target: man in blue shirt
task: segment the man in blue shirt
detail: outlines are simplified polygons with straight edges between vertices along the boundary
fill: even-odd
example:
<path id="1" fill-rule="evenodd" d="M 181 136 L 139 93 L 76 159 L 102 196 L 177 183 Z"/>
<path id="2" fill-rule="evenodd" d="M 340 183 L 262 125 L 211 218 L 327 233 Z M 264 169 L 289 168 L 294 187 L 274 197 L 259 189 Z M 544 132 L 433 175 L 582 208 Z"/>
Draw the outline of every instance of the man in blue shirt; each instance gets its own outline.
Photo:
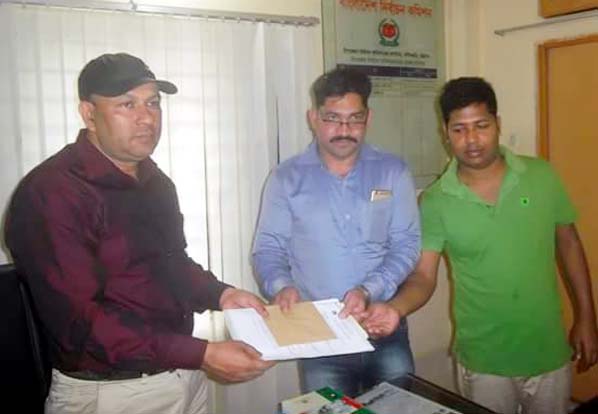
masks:
<path id="1" fill-rule="evenodd" d="M 371 82 L 367 76 L 351 69 L 337 69 L 320 76 L 313 85 L 314 106 L 307 112 L 314 139 L 306 151 L 282 163 L 271 174 L 265 188 L 253 252 L 254 265 L 264 293 L 285 311 L 298 301 L 337 298 L 345 302 L 341 317 L 352 315 L 359 318 L 370 301 L 387 301 L 414 268 L 419 256 L 420 242 L 419 218 L 413 181 L 404 160 L 365 144 L 364 138 L 372 115 L 366 104 L 371 91 Z M 383 380 L 387 380 L 413 370 L 413 360 L 409 344 L 406 323 L 401 323 L 400 328 L 394 335 L 374 342 L 375 352 L 302 360 L 299 364 L 303 393 L 329 385 L 352 397 Z"/>

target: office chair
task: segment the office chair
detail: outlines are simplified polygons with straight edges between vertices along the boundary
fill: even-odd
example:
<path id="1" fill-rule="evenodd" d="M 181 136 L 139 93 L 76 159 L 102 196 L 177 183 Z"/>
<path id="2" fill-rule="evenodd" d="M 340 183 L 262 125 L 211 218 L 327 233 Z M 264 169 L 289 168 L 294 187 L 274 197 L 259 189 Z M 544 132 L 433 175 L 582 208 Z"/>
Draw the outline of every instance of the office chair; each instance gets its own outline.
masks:
<path id="1" fill-rule="evenodd" d="M 594 398 L 581 404 L 573 411 L 572 410 L 572 414 L 594 414 L 598 413 L 598 393 Z"/>
<path id="2" fill-rule="evenodd" d="M 15 268 L 13 264 L 2 264 L 0 269 L 0 389 L 3 395 L 0 401 L 7 407 L 12 405 L 18 408 L 18 412 L 35 413 L 43 413 L 44 402 L 49 390 L 51 375 L 51 367 L 46 340 L 44 336 L 27 287 Z"/>

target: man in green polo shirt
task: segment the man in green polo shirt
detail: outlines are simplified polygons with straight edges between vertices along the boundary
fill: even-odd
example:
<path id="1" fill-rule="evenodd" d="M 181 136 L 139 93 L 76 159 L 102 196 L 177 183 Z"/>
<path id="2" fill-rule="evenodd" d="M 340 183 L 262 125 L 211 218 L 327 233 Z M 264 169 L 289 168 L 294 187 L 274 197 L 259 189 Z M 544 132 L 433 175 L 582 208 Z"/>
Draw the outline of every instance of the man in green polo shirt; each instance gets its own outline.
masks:
<path id="1" fill-rule="evenodd" d="M 517 156 L 499 145 L 500 124 L 495 95 L 491 85 L 480 78 L 459 78 L 448 82 L 443 89 L 440 100 L 446 138 L 454 156 L 445 173 L 424 192 L 421 202 L 422 232 L 422 254 L 418 267 L 388 304 L 372 304 L 364 324 L 373 336 L 384 336 L 396 329 L 400 317 L 411 313 L 426 303 L 434 291 L 441 254 L 445 253 L 450 261 L 454 282 L 453 313 L 456 326 L 455 351 L 458 361 L 459 387 L 465 396 L 500 413 L 515 413 L 521 408 L 525 414 L 567 413 L 571 383 L 570 358 L 578 359 L 578 369 L 586 370 L 598 361 L 598 336 L 589 275 L 582 245 L 575 227 L 575 211 L 558 176 L 548 163 L 536 158 Z M 555 261 L 556 252 L 562 260 L 565 279 L 571 289 L 576 319 L 568 342 L 562 319 Z"/>

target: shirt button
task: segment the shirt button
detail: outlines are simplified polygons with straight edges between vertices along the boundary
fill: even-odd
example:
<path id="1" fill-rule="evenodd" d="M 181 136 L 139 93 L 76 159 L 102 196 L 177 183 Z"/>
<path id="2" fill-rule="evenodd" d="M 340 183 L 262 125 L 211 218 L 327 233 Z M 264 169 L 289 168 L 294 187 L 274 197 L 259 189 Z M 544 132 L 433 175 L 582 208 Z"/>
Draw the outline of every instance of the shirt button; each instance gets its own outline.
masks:
<path id="1" fill-rule="evenodd" d="M 346 214 L 345 217 L 346 220 L 350 220 L 351 216 L 350 214 Z"/>

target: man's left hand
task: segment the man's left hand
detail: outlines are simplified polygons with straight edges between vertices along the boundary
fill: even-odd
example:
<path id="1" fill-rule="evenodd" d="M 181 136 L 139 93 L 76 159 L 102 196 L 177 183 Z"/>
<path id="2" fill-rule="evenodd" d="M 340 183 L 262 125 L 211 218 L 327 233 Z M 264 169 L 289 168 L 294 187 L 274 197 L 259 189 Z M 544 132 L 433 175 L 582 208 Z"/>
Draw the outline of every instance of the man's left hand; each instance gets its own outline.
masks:
<path id="1" fill-rule="evenodd" d="M 596 324 L 596 322 L 587 320 L 589 321 L 579 321 L 574 324 L 570 334 L 570 342 L 575 352 L 573 358 L 573 359 L 577 361 L 577 371 L 582 373 L 586 371 L 598 362 L 598 334 Z"/>
<path id="2" fill-rule="evenodd" d="M 265 307 L 265 303 L 257 296 L 247 291 L 230 287 L 224 290 L 220 298 L 219 303 L 222 310 L 226 309 L 247 308 L 253 308 L 263 317 L 268 317 L 268 313 Z"/>
<path id="3" fill-rule="evenodd" d="M 352 315 L 359 320 L 360 320 L 366 308 L 367 304 L 368 298 L 366 294 L 361 288 L 355 288 L 348 291 L 343 298 L 344 306 L 338 317 L 342 318 L 342 319 Z"/>

